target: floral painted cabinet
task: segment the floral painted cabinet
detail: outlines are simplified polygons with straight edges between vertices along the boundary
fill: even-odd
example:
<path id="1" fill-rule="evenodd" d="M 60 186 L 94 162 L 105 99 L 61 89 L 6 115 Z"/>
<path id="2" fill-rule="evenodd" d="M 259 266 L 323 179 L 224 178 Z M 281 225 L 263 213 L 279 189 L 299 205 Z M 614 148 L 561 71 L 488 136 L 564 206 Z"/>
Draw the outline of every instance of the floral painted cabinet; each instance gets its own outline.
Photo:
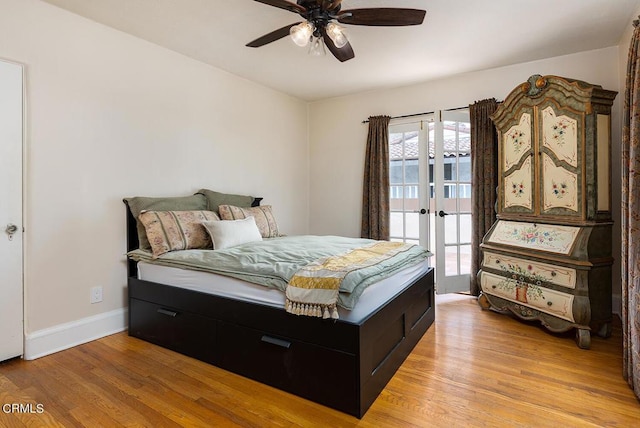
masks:
<path id="1" fill-rule="evenodd" d="M 578 346 L 589 349 L 591 331 L 607 337 L 610 333 L 611 307 L 611 231 L 610 112 L 616 93 L 581 81 L 554 76 L 534 75 L 510 93 L 492 117 L 499 135 L 499 176 L 497 211 L 498 219 L 481 244 L 484 259 L 478 277 L 482 291 L 479 301 L 483 307 L 529 320 L 538 320 L 551 331 L 560 332 L 575 328 Z"/>
<path id="2" fill-rule="evenodd" d="M 528 218 L 538 222 L 542 218 L 553 221 L 581 223 L 586 221 L 611 219 L 610 195 L 610 110 L 616 93 L 583 82 L 551 76 L 536 76 L 512 92 L 493 117 L 499 136 L 499 175 L 501 182 L 498 191 L 498 215 L 502 218 Z"/>

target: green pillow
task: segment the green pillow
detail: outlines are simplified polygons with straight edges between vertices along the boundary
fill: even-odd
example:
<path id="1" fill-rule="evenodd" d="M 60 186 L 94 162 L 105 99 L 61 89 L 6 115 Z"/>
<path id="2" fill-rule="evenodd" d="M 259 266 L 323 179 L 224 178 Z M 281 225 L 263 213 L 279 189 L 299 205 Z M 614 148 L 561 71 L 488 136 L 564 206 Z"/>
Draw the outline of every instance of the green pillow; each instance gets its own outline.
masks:
<path id="1" fill-rule="evenodd" d="M 218 208 L 221 205 L 231 205 L 241 207 L 251 207 L 254 201 L 254 197 L 242 195 L 222 193 L 207 189 L 201 189 L 195 195 L 203 195 L 206 199 L 208 204 L 206 209 L 219 213 Z"/>
<path id="2" fill-rule="evenodd" d="M 202 194 L 196 194 L 191 196 L 177 197 L 137 197 L 125 198 L 124 201 L 128 206 L 131 213 L 136 220 L 139 245 L 140 249 L 150 251 L 151 247 L 147 237 L 144 225 L 139 221 L 138 217 L 142 211 L 180 211 L 207 210 L 207 199 Z"/>

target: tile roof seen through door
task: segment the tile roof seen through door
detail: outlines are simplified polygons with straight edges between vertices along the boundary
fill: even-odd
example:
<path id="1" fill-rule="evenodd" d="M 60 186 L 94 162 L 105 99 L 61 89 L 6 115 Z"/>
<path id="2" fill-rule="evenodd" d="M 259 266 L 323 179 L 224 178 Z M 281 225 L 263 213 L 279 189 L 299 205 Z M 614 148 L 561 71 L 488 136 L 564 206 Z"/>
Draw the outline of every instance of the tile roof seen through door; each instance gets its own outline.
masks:
<path id="1" fill-rule="evenodd" d="M 444 122 L 444 154 L 448 157 L 457 155 L 462 156 L 470 156 L 470 128 L 468 123 L 457 122 Z M 418 159 L 418 131 L 412 131 L 403 133 L 390 133 L 390 159 Z M 433 133 L 434 124 L 429 122 L 429 157 L 433 159 L 435 155 L 433 145 L 434 131 Z M 457 130 L 458 134 L 457 145 L 456 142 L 456 123 L 458 126 Z M 403 140 L 404 142 L 404 154 L 403 151 Z"/>

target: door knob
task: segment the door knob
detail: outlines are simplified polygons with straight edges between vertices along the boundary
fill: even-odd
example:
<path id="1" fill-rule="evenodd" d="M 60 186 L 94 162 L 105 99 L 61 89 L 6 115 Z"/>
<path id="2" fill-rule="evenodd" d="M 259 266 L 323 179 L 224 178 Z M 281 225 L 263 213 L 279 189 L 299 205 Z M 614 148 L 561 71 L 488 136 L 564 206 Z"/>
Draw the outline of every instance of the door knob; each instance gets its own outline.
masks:
<path id="1" fill-rule="evenodd" d="M 438 214 L 440 217 L 444 217 L 445 216 L 450 214 L 446 213 L 442 210 L 441 209 L 438 213 Z"/>
<path id="2" fill-rule="evenodd" d="M 5 230 L 9 237 L 9 241 L 13 239 L 13 235 L 18 231 L 18 226 L 10 223 L 11 224 L 8 224 Z"/>

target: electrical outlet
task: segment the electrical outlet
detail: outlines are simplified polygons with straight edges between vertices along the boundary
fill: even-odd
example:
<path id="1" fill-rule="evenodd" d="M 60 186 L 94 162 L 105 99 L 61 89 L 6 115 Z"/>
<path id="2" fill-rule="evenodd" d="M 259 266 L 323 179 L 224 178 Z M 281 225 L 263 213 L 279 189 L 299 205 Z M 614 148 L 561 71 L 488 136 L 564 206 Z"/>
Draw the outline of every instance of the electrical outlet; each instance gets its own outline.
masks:
<path id="1" fill-rule="evenodd" d="M 101 286 L 91 287 L 90 302 L 91 304 L 98 303 L 102 301 L 103 299 L 103 290 Z"/>

